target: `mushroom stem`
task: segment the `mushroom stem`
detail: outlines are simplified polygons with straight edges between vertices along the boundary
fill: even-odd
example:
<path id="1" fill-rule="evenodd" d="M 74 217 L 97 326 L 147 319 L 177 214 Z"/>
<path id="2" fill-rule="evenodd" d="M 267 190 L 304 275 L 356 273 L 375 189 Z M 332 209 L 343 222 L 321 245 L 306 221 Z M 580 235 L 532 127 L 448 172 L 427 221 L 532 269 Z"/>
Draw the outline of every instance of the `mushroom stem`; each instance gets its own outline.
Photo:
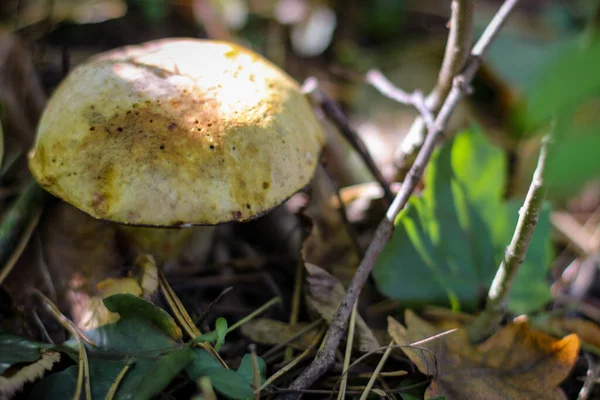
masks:
<path id="1" fill-rule="evenodd" d="M 120 225 L 119 230 L 136 249 L 139 253 L 146 254 L 152 254 L 158 263 L 168 270 L 171 265 L 184 261 L 198 264 L 205 261 L 211 246 L 215 228 L 214 226 L 199 226 L 187 228 L 165 228 L 130 226 Z"/>

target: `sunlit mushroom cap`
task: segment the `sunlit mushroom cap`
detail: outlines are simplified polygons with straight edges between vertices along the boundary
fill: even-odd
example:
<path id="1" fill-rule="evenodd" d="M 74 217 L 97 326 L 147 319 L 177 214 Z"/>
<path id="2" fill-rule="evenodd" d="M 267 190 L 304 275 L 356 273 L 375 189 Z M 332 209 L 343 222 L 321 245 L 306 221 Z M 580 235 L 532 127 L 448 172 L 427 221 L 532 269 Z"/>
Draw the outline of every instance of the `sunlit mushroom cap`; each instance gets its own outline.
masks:
<path id="1" fill-rule="evenodd" d="M 94 217 L 132 225 L 175 226 L 190 224 L 213 224 L 233 220 L 247 220 L 277 206 L 308 183 L 315 169 L 324 140 L 324 134 L 308 102 L 299 90 L 298 84 L 282 71 L 255 53 L 230 43 L 191 39 L 167 39 L 107 52 L 74 69 L 53 94 L 39 124 L 37 141 L 29 163 L 32 173 L 44 188 Z"/>

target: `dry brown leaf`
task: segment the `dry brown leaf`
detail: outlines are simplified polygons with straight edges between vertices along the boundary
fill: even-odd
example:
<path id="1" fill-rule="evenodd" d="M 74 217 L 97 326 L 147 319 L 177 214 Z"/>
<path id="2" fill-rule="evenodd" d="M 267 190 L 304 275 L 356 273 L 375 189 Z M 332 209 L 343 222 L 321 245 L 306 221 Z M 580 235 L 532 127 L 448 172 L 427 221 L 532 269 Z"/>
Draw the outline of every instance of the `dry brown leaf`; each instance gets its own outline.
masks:
<path id="1" fill-rule="evenodd" d="M 123 263 L 117 244 L 115 226 L 109 223 L 99 221 L 85 214 L 66 203 L 60 202 L 49 208 L 41 223 L 42 241 L 45 262 L 49 275 L 52 279 L 57 296 L 57 304 L 62 311 L 68 313 L 73 321 L 79 326 L 87 319 L 87 303 L 90 297 L 97 293 L 96 285 L 105 279 L 120 276 Z"/>
<path id="2" fill-rule="evenodd" d="M 310 324 L 304 323 L 297 323 L 293 326 L 288 323 L 265 318 L 261 318 L 249 321 L 242 325 L 241 331 L 246 336 L 250 338 L 254 342 L 266 345 L 277 345 L 287 343 L 290 339 L 308 326 Z M 297 350 L 304 350 L 309 347 L 318 331 L 316 329 L 301 336 L 289 344 Z"/>
<path id="3" fill-rule="evenodd" d="M 307 262 L 305 266 L 308 273 L 306 289 L 306 300 L 309 310 L 316 312 L 324 319 L 330 323 L 343 299 L 345 292 L 344 286 L 333 276 L 323 269 Z M 365 352 L 372 351 L 380 347 L 380 345 L 374 334 L 361 317 L 357 314 L 356 327 L 357 340 L 354 344 L 359 350 Z"/>
<path id="4" fill-rule="evenodd" d="M 0 399 L 9 399 L 26 384 L 29 382 L 33 382 L 42 377 L 46 371 L 51 369 L 54 364 L 60 360 L 61 356 L 60 352 L 49 351 L 45 352 L 42 352 L 41 357 L 36 361 L 21 368 L 9 376 L 8 377 L 0 376 Z"/>
<path id="5" fill-rule="evenodd" d="M 579 338 L 575 335 L 569 335 L 559 341 L 542 332 L 531 329 L 526 321 L 513 322 L 507 325 L 483 343 L 476 345 L 470 343 L 466 330 L 456 323 L 445 323 L 440 326 L 435 326 L 423 320 L 409 310 L 405 314 L 407 329 L 392 318 L 388 316 L 388 331 L 398 345 L 407 345 L 433 336 L 448 329 L 459 328 L 456 332 L 425 343 L 415 348 L 408 348 L 404 351 L 423 373 L 434 376 L 426 393 L 426 399 L 444 395 L 448 400 L 463 399 L 510 399 L 514 400 L 537 399 L 567 399 L 558 386 L 567 376 L 577 360 L 580 346 Z"/>
<path id="6" fill-rule="evenodd" d="M 565 335 L 570 333 L 574 333 L 578 335 L 582 342 L 582 346 L 586 344 L 593 347 L 596 353 L 600 350 L 600 326 L 594 322 L 577 318 L 558 316 L 551 317 L 547 316 L 540 316 L 542 317 L 537 317 L 531 321 L 538 328 L 556 335 Z"/>

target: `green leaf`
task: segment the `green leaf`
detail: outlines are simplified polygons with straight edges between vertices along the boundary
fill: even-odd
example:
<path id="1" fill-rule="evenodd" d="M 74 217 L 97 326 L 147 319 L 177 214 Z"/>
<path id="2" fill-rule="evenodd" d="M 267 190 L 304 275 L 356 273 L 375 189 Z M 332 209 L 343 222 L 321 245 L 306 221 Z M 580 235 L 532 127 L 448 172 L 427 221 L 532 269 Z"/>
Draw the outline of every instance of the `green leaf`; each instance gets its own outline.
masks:
<path id="1" fill-rule="evenodd" d="M 511 292 L 509 303 L 509 308 L 513 313 L 526 314 L 538 310 L 552 299 L 549 284 L 547 278 L 548 270 L 552 257 L 552 252 L 550 215 L 551 207 L 546 204 L 542 209 L 523 263 L 519 268 Z M 506 219 L 508 221 L 505 242 L 510 243 L 518 218 L 518 213 L 523 204 L 523 200 L 513 200 L 508 203 Z"/>
<path id="2" fill-rule="evenodd" d="M 245 377 L 246 372 L 240 373 L 232 370 L 223 368 L 218 361 L 204 350 L 198 349 L 194 349 L 194 358 L 191 364 L 186 368 L 186 372 L 191 380 L 196 380 L 203 376 L 209 377 L 215 390 L 227 397 L 233 399 L 247 399 L 254 398 L 254 394 L 250 382 L 247 381 Z"/>
<path id="3" fill-rule="evenodd" d="M 549 196 L 556 198 L 564 198 L 578 191 L 589 180 L 600 177 L 600 163 L 598 159 L 600 151 L 600 128 L 596 127 L 579 128 L 570 132 L 563 138 L 551 146 L 549 152 L 545 174 L 545 178 L 549 192 Z"/>
<path id="4" fill-rule="evenodd" d="M 254 398 L 254 391 L 248 382 L 241 376 L 231 369 L 217 368 L 208 371 L 206 375 L 211 379 L 211 382 L 216 391 L 231 399 L 241 400 Z"/>
<path id="5" fill-rule="evenodd" d="M 169 314 L 165 311 L 144 299 L 128 293 L 111 295 L 102 301 L 109 311 L 118 313 L 123 317 L 128 317 L 132 316 L 146 319 L 168 334 L 172 339 L 178 340 L 182 338 L 182 332 L 180 328 Z"/>
<path id="6" fill-rule="evenodd" d="M 35 385 L 29 397 L 32 400 L 44 400 L 67 399 L 72 399 L 75 393 L 78 367 L 76 366 L 71 366 L 63 371 L 50 375 Z"/>
<path id="7" fill-rule="evenodd" d="M 396 220 L 394 233 L 379 258 L 373 272 L 378 289 L 387 296 L 395 299 L 407 307 L 416 307 L 433 303 L 450 305 L 454 308 L 474 309 L 485 296 L 516 226 L 516 215 L 513 205 L 507 205 L 503 199 L 506 166 L 502 152 L 489 144 L 477 129 L 461 134 L 434 154 L 425 176 L 425 187 L 421 198 L 412 198 Z M 528 256 L 515 281 L 510 308 L 516 312 L 530 312 L 544 304 L 549 298 L 549 286 L 545 278 L 548 264 L 549 234 L 548 209 L 542 216 Z"/>
<path id="8" fill-rule="evenodd" d="M 395 232 L 381 254 L 374 270 L 374 277 L 379 289 L 388 296 L 398 300 L 406 306 L 416 306 L 428 303 L 450 303 L 453 308 L 474 308 L 489 285 L 495 271 L 495 248 L 490 227 L 484 218 L 492 219 L 500 204 L 501 191 L 494 186 L 503 187 L 502 175 L 493 170 L 504 164 L 485 141 L 479 131 L 475 131 L 459 135 L 452 144 L 444 147 L 434 155 L 425 176 L 425 188 L 421 199 L 413 198 L 397 218 Z"/>
<path id="9" fill-rule="evenodd" d="M 254 383 L 254 369 L 251 354 L 245 354 L 243 357 L 237 372 L 242 378 L 252 386 Z M 262 385 L 266 380 L 266 364 L 262 358 L 257 357 L 258 363 L 258 367 L 260 378 L 260 384 Z"/>
<path id="10" fill-rule="evenodd" d="M 561 51 L 554 60 L 549 62 L 545 68 L 539 75 L 540 77 L 528 97 L 526 118 L 530 127 L 534 127 L 548 120 L 557 114 L 578 104 L 593 95 L 597 95 L 600 88 L 600 41 L 596 41 L 584 49 L 578 41 Z"/>
<path id="11" fill-rule="evenodd" d="M 143 400 L 151 398 L 165 388 L 173 379 L 181 371 L 192 361 L 194 355 L 192 350 L 188 346 L 178 351 L 168 354 L 162 357 L 156 362 L 148 373 L 143 376 L 138 385 L 133 400 Z"/>
<path id="12" fill-rule="evenodd" d="M 36 361 L 41 357 L 40 350 L 51 347 L 47 345 L 30 341 L 22 337 L 4 332 L 0 332 L 0 375 L 3 375 L 8 368 L 14 364 L 19 363 L 31 363 Z"/>
<path id="13" fill-rule="evenodd" d="M 215 350 L 218 351 L 224 342 L 227 331 L 228 326 L 227 321 L 223 318 L 218 318 L 216 322 L 216 326 L 217 338 L 215 346 Z"/>

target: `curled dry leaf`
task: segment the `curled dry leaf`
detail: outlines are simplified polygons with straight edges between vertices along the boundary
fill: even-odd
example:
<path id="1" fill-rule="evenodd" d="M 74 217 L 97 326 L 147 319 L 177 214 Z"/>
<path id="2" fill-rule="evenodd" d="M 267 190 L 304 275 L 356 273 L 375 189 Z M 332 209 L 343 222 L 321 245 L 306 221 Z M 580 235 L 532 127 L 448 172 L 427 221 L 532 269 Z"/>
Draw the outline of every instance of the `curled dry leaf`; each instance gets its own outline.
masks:
<path id="1" fill-rule="evenodd" d="M 310 311 L 317 313 L 328 322 L 330 323 L 343 299 L 345 292 L 344 286 L 333 276 L 326 271 L 319 267 L 306 262 L 305 266 L 308 273 L 306 289 L 306 301 Z M 374 350 L 381 346 L 375 336 L 360 315 L 357 315 L 356 324 L 356 330 L 357 340 L 354 345 L 361 351 L 366 352 Z"/>
<path id="2" fill-rule="evenodd" d="M 423 320 L 409 310 L 405 314 L 406 328 L 391 317 L 388 317 L 388 331 L 398 345 L 407 345 L 433 336 L 448 329 L 459 328 L 456 332 L 425 343 L 417 347 L 404 349 L 405 353 L 417 366 L 421 372 L 432 376 L 432 381 L 426 392 L 425 398 L 444 396 L 447 400 L 464 399 L 501 399 L 509 398 L 514 400 L 537 399 L 566 399 L 565 395 L 558 386 L 567 376 L 578 358 L 580 343 L 577 335 L 569 335 L 559 341 L 544 333 L 531 329 L 526 321 L 513 322 L 507 325 L 484 342 L 476 345 L 470 343 L 466 330 L 455 322 L 435 326 Z"/>
<path id="3" fill-rule="evenodd" d="M 242 333 L 256 343 L 267 345 L 277 345 L 290 342 L 288 341 L 309 325 L 306 323 L 297 323 L 293 326 L 287 323 L 275 320 L 264 318 L 259 318 L 245 323 L 241 328 Z M 309 347 L 318 331 L 314 330 L 306 333 L 289 344 L 297 350 L 303 350 Z"/>
<path id="4" fill-rule="evenodd" d="M 15 371 L 9 376 L 0 376 L 0 399 L 9 399 L 26 384 L 29 382 L 33 382 L 42 377 L 46 371 L 52 369 L 53 365 L 60 360 L 61 356 L 60 353 L 53 351 L 48 351 L 46 352 L 42 352 L 40 358 L 34 362 L 26 365 Z"/>
<path id="5" fill-rule="evenodd" d="M 542 315 L 532 319 L 531 322 L 537 328 L 557 336 L 562 336 L 570 333 L 574 333 L 578 335 L 582 342 L 582 347 L 591 351 L 600 356 L 600 326 L 594 322 L 578 318 L 558 316 L 551 317 Z"/>

